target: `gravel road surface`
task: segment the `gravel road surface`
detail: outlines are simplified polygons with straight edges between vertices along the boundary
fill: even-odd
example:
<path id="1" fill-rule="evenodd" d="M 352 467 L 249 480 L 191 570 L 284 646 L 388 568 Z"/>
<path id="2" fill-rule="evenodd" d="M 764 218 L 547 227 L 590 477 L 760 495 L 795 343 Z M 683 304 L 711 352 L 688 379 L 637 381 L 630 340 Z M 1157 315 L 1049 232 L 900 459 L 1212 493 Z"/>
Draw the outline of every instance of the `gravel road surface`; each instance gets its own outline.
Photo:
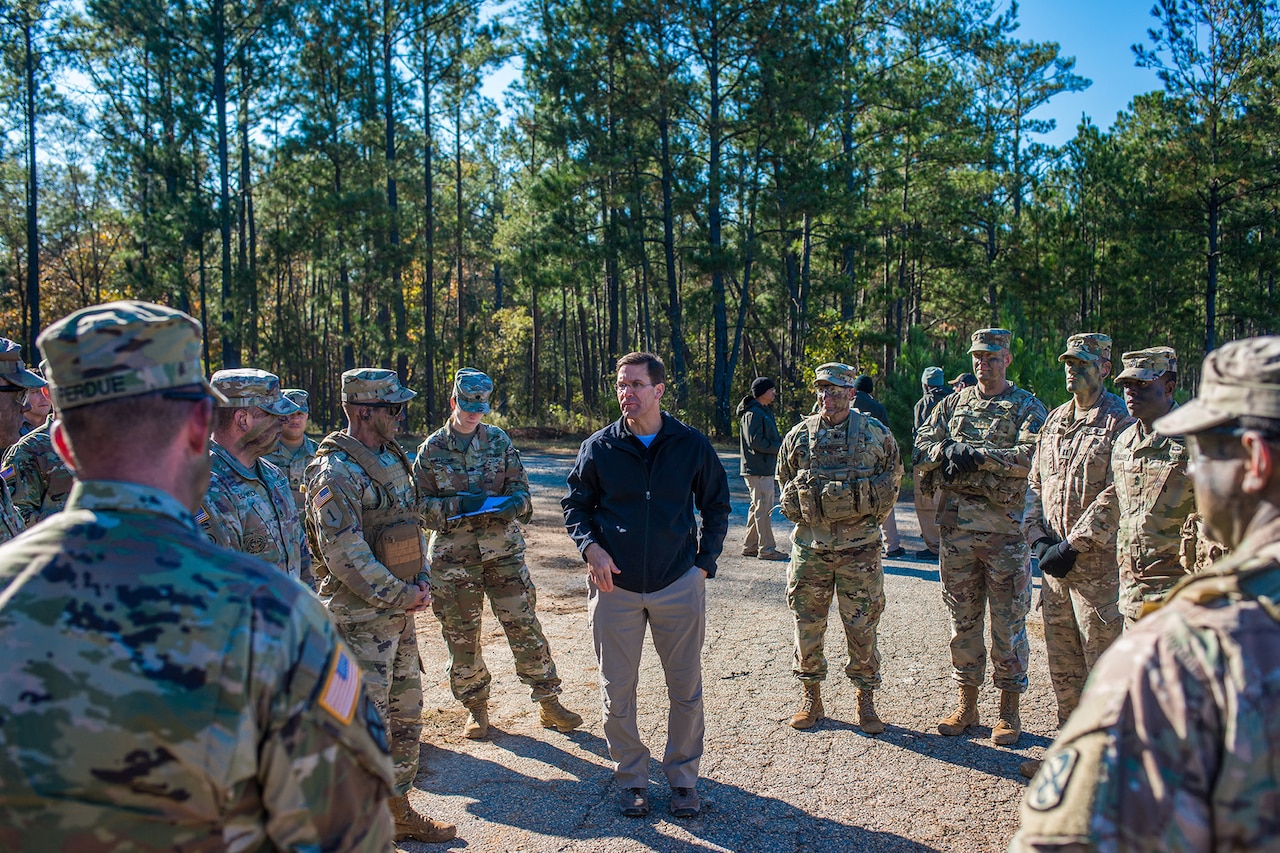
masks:
<path id="1" fill-rule="evenodd" d="M 740 557 L 748 497 L 735 454 L 722 454 L 733 491 L 733 517 L 717 577 L 708 583 L 707 636 L 703 660 L 707 734 L 699 787 L 705 809 L 696 819 L 678 820 L 668 814 L 669 793 L 658 762 L 665 740 L 667 704 L 661 669 L 648 641 L 641 671 L 640 731 L 656 757 L 651 766 L 652 813 L 644 819 L 622 818 L 603 735 L 595 663 L 586 624 L 585 567 L 563 529 L 559 507 L 571 453 L 525 453 L 536 513 L 526 532 L 529 568 L 538 588 L 538 610 L 563 681 L 563 704 L 584 715 L 584 727 L 567 735 L 539 728 L 537 708 L 514 673 L 511 655 L 496 619 L 485 613 L 484 654 L 493 676 L 490 737 L 482 742 L 463 739 L 464 709 L 452 698 L 445 673 L 447 656 L 435 617 L 420 613 L 418 635 L 425 669 L 422 769 L 413 801 L 434 817 L 458 824 L 458 839 L 444 846 L 402 842 L 402 850 L 565 851 L 979 851 L 1003 850 L 1016 829 L 1018 807 L 1025 785 L 1016 768 L 1025 757 L 1039 757 L 1051 741 L 1056 721 L 1038 610 L 1029 617 L 1032 648 L 1031 688 L 1022 701 L 1024 733 L 1016 748 L 994 746 L 989 739 L 999 695 L 988 681 L 979 698 L 983 725 L 963 738 L 938 735 L 935 722 L 956 704 L 948 653 L 949 628 L 935 564 L 911 560 L 885 561 L 887 606 L 879 628 L 884 682 L 876 701 L 887 731 L 869 738 L 856 728 L 856 690 L 843 674 L 846 656 L 838 614 L 832 613 L 826 644 L 831 675 L 823 686 L 828 719 L 806 732 L 788 726 L 800 696 L 792 671 L 792 620 L 785 602 L 785 564 Z M 899 502 L 896 516 L 908 554 L 922 547 L 913 506 Z M 789 548 L 788 524 L 775 515 L 780 550 Z"/>

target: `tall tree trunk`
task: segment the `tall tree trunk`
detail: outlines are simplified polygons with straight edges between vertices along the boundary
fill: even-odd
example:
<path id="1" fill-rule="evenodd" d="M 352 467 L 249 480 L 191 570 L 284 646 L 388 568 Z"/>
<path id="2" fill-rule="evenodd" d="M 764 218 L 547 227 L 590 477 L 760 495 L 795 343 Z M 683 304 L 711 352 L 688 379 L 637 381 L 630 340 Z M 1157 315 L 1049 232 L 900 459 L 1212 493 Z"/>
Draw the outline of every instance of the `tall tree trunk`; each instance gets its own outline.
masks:
<path id="1" fill-rule="evenodd" d="M 33 39 L 33 24 L 25 11 L 23 31 L 24 45 L 25 122 L 27 157 L 27 208 L 26 213 L 28 266 L 26 286 L 27 332 L 28 361 L 38 361 L 36 339 L 41 331 L 38 208 L 38 165 L 36 143 L 36 106 L 35 61 Z"/>
<path id="2" fill-rule="evenodd" d="M 423 256 L 423 280 L 420 300 L 423 318 L 423 350 L 426 417 L 429 428 L 435 424 L 436 409 L 435 386 L 435 359 L 436 355 L 434 257 L 435 253 L 434 180 L 432 121 L 433 91 L 431 81 L 431 49 L 424 41 L 422 74 L 423 126 L 423 185 L 424 193 Z"/>
<path id="3" fill-rule="evenodd" d="M 382 75 L 384 83 L 384 116 L 385 160 L 387 172 L 386 189 L 389 220 L 388 249 L 391 271 L 391 306 L 395 345 L 395 369 L 403 381 L 407 376 L 408 360 L 407 316 L 403 287 L 398 220 L 399 216 L 396 177 L 395 82 L 393 72 L 393 26 L 391 0 L 383 0 L 382 57 Z"/>
<path id="4" fill-rule="evenodd" d="M 219 220 L 221 247 L 222 368 L 237 368 L 241 366 L 240 333 L 237 324 L 237 295 L 235 291 L 231 250 L 232 221 L 229 176 L 229 146 L 227 120 L 227 75 L 228 65 L 225 9 L 222 3 L 214 2 L 214 40 L 213 97 L 215 101 L 219 190 Z"/>
<path id="5" fill-rule="evenodd" d="M 658 123 L 661 151 L 661 186 L 662 196 L 664 257 L 666 266 L 668 317 L 670 327 L 671 355 L 671 381 L 675 386 L 677 408 L 682 409 L 686 407 L 688 392 L 686 379 L 685 348 L 675 249 L 673 195 L 673 170 L 671 160 L 669 132 L 670 120 L 664 103 Z"/>

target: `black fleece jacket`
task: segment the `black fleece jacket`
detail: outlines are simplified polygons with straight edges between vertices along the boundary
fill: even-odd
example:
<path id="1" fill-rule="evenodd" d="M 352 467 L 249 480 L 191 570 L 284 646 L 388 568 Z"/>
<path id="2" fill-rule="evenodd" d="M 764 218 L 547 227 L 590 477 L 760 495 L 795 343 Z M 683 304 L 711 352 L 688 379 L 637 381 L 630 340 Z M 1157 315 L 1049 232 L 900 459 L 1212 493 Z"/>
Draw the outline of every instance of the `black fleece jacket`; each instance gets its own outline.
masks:
<path id="1" fill-rule="evenodd" d="M 612 579 L 618 587 L 634 592 L 653 592 L 667 587 L 695 565 L 714 577 L 728 527 L 730 496 L 726 472 L 706 436 L 663 411 L 661 430 L 647 449 L 628 429 L 623 418 L 593 434 L 581 445 L 562 504 L 566 528 L 582 553 L 592 542 L 603 547 L 621 572 Z M 694 518 L 695 506 L 701 517 L 700 533 Z"/>

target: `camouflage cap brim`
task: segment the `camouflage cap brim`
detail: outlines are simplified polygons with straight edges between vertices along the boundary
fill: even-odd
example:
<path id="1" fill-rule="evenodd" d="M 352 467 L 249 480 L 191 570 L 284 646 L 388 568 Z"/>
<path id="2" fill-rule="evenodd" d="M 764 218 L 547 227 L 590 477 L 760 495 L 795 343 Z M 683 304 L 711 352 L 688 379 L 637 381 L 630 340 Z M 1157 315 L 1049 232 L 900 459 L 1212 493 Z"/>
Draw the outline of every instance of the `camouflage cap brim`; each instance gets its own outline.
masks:
<path id="1" fill-rule="evenodd" d="M 468 402 L 460 400 L 455 400 L 457 407 L 464 412 L 487 414 L 491 411 L 491 404 L 485 401 L 477 402 Z"/>
<path id="2" fill-rule="evenodd" d="M 1101 356 L 1086 349 L 1072 347 L 1058 356 L 1058 362 L 1065 362 L 1075 360 L 1089 362 L 1095 362 L 1101 360 Z"/>
<path id="3" fill-rule="evenodd" d="M 259 403 L 258 407 L 272 414 L 283 417 L 291 415 L 301 410 L 301 407 L 286 397 L 282 397 L 275 401 Z"/>
<path id="4" fill-rule="evenodd" d="M 1190 401 L 1186 404 L 1175 408 L 1168 414 L 1156 420 L 1152 428 L 1159 434 L 1167 436 L 1182 436 L 1194 434 L 1224 424 L 1239 416 L 1235 413 L 1218 408 L 1198 398 Z"/>
<path id="5" fill-rule="evenodd" d="M 1115 379 L 1116 384 L 1122 384 L 1125 380 L 1142 381 L 1151 381 L 1163 375 L 1167 371 L 1158 371 L 1141 368 L 1125 368 Z"/>

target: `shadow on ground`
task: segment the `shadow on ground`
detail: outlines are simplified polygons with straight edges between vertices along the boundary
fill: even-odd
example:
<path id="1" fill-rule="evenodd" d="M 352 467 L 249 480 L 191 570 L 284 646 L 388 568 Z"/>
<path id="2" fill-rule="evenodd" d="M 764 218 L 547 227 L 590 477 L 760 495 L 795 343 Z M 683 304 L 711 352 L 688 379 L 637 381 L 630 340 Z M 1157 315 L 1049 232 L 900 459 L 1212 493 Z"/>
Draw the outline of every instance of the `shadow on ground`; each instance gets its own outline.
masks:
<path id="1" fill-rule="evenodd" d="M 653 811 L 645 818 L 623 818 L 617 807 L 618 790 L 610 768 L 544 741 L 522 735 L 492 731 L 493 760 L 423 744 L 420 787 L 439 795 L 461 795 L 469 800 L 465 810 L 500 837 L 503 826 L 560 839 L 558 849 L 606 850 L 617 847 L 658 851 L 723 850 L 781 853 L 804 850 L 851 851 L 935 851 L 932 847 L 895 835 L 808 814 L 790 803 L 707 778 L 698 782 L 704 810 L 697 818 L 677 819 L 668 815 L 670 793 L 657 761 L 651 762 L 649 791 Z M 452 849 L 491 849 L 493 839 L 459 838 L 447 845 L 399 844 L 406 851 Z M 580 730 L 565 737 L 576 748 L 606 760 L 607 749 L 602 738 Z M 508 767 L 512 756 L 520 757 L 522 766 L 546 770 L 535 777 Z M 453 790 L 450 780 L 470 780 L 466 790 Z"/>

